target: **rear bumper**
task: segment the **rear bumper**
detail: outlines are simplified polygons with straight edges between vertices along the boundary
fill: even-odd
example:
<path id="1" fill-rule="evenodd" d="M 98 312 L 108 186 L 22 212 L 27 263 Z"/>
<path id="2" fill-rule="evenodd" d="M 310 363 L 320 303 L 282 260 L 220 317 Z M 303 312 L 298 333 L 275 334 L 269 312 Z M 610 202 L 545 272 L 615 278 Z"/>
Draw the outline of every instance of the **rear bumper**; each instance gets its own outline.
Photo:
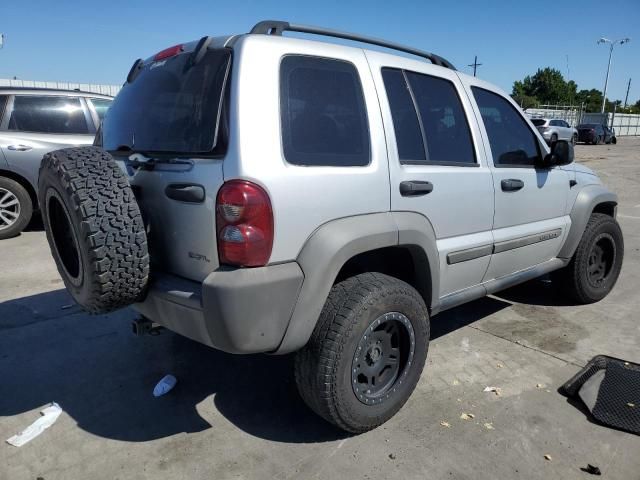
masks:
<path id="1" fill-rule="evenodd" d="M 219 269 L 213 272 L 201 283 L 162 273 L 155 279 L 145 300 L 132 306 L 141 314 L 175 332 L 202 343 L 230 353 L 251 353 L 275 351 L 281 343 L 290 320 L 303 280 L 302 270 L 296 262 L 256 268 L 238 269 Z"/>

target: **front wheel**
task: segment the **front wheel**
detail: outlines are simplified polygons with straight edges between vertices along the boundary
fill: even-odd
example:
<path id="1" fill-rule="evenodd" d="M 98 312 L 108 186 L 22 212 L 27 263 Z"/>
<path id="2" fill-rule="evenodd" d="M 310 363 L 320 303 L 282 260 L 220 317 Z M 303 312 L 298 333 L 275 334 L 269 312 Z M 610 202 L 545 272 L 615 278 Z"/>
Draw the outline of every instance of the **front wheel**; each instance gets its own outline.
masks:
<path id="1" fill-rule="evenodd" d="M 32 216 L 33 210 L 33 204 L 30 196 L 26 189 L 19 183 L 11 179 L 4 177 L 0 177 L 0 239 L 10 238 L 19 235 L 28 224 Z"/>
<path id="2" fill-rule="evenodd" d="M 562 272 L 561 280 L 568 294 L 578 303 L 587 304 L 596 302 L 604 298 L 613 289 L 621 270 L 624 253 L 624 244 L 621 230 L 616 220 L 605 214 L 595 213 L 592 214 L 583 234 L 582 238 L 570 263 Z"/>
<path id="3" fill-rule="evenodd" d="M 400 410 L 413 391 L 421 375 L 427 355 L 429 339 L 429 321 L 427 307 L 418 292 L 404 281 L 378 273 L 367 273 L 352 277 L 333 286 L 315 329 L 307 345 L 295 355 L 295 380 L 301 396 L 310 408 L 326 420 L 344 430 L 354 433 L 359 433 L 373 429 L 387 421 Z"/>
<path id="4" fill-rule="evenodd" d="M 578 136 L 575 134 L 573 134 L 571 140 L 572 145 L 576 145 L 578 141 Z"/>

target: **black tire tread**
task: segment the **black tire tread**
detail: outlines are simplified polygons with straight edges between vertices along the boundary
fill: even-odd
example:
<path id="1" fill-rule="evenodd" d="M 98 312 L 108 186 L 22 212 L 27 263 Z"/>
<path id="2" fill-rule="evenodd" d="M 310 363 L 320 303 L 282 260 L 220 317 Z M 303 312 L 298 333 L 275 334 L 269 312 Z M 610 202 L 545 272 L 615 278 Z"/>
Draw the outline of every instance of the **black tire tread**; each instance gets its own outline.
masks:
<path id="1" fill-rule="evenodd" d="M 149 277 L 149 256 L 145 229 L 141 214 L 132 190 L 124 174 L 110 155 L 99 147 L 77 147 L 58 150 L 45 155 L 41 163 L 39 192 L 42 204 L 47 185 L 43 185 L 44 171 L 50 172 L 56 179 L 56 187 L 64 189 L 68 209 L 74 210 L 81 223 L 76 226 L 80 237 L 78 241 L 83 243 L 89 254 L 89 271 L 84 272 L 86 281 L 90 282 L 90 292 L 82 305 L 90 313 L 105 313 L 131 304 L 141 299 L 145 292 Z M 45 220 L 50 248 L 55 248 Z M 57 265 L 64 279 L 67 284 L 61 265 Z M 43 216 L 46 210 L 43 205 Z"/>
<path id="2" fill-rule="evenodd" d="M 346 341 L 350 337 L 360 315 L 381 298 L 399 293 L 410 295 L 427 310 L 423 299 L 413 287 L 398 279 L 379 273 L 363 273 L 349 278 L 334 285 L 331 290 L 317 324 L 307 345 L 296 354 L 294 365 L 295 377 L 299 392 L 306 404 L 318 415 L 342 429 L 354 433 L 361 433 L 376 427 L 398 411 L 403 406 L 407 399 L 396 405 L 392 412 L 371 425 L 355 425 L 347 421 L 341 414 L 346 405 L 340 405 L 340 399 L 337 393 L 338 385 L 333 366 L 343 354 Z M 420 376 L 408 390 L 412 391 Z M 427 322 L 426 333 L 427 340 L 429 335 Z M 414 365 L 422 371 L 423 365 Z"/>
<path id="3" fill-rule="evenodd" d="M 562 275 L 563 286 L 566 294 L 578 303 L 583 304 L 588 304 L 598 300 L 592 299 L 585 290 L 583 280 L 583 273 L 586 269 L 585 262 L 588 262 L 588 251 L 590 240 L 595 232 L 602 228 L 603 224 L 611 223 L 619 230 L 619 226 L 613 217 L 602 213 L 592 213 L 583 233 L 582 238 L 569 264 L 561 271 Z M 618 248 L 617 255 L 623 256 L 624 252 L 624 248 L 621 244 Z M 620 231 L 620 239 L 622 235 Z"/>

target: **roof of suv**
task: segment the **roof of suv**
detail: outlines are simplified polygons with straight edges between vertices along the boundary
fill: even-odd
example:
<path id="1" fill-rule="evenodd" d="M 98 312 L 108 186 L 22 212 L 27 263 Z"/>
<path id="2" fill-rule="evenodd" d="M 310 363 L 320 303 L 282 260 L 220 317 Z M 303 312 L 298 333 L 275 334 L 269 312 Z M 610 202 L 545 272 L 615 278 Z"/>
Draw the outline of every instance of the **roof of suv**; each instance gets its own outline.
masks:
<path id="1" fill-rule="evenodd" d="M 92 97 L 108 99 L 113 99 L 113 97 L 107 95 L 96 93 L 78 90 L 57 89 L 33 87 L 0 87 L 0 94 L 9 94 L 32 95 L 56 95 L 73 96 Z"/>

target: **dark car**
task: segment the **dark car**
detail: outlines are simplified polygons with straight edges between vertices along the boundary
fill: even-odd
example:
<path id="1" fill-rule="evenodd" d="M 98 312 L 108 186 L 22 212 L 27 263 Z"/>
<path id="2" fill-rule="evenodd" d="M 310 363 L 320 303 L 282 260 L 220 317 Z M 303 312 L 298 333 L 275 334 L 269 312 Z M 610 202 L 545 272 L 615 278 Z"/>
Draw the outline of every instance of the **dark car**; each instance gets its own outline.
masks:
<path id="1" fill-rule="evenodd" d="M 610 144 L 616 144 L 617 140 L 615 134 L 615 129 L 607 127 L 608 126 L 603 126 L 605 131 L 605 143 Z"/>
<path id="2" fill-rule="evenodd" d="M 593 123 L 581 124 L 577 126 L 578 134 L 578 142 L 589 143 L 595 145 L 602 143 L 616 143 L 614 131 L 605 125 Z"/>

